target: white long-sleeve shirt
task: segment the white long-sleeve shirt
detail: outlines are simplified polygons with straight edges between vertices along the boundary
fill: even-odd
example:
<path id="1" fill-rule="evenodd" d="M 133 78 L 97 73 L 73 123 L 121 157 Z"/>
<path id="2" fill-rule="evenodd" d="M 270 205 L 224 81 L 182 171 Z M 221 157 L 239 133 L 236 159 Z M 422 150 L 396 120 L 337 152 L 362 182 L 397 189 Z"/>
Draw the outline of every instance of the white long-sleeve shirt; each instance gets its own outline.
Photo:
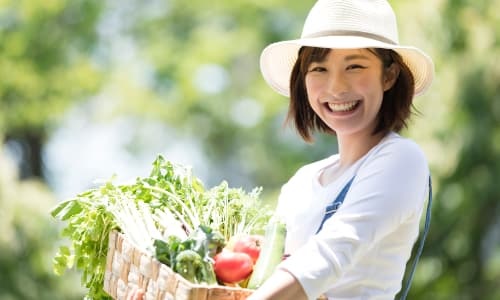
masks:
<path id="1" fill-rule="evenodd" d="M 283 217 L 287 225 L 286 252 L 290 257 L 281 263 L 280 267 L 291 273 L 301 284 L 310 300 L 324 294 L 330 299 L 393 299 L 400 289 L 407 261 L 410 257 L 412 247 L 418 236 L 420 220 L 427 194 L 429 170 L 425 155 L 415 143 L 394 133 L 389 133 L 383 140 L 333 181 L 325 186 L 321 185 L 319 179 L 321 172 L 326 168 L 336 166 L 340 157 L 336 155 L 307 165 L 299 169 L 296 173 L 282 188 L 276 212 Z M 325 207 L 335 199 L 340 191 L 353 176 L 355 177 L 342 205 L 334 215 L 324 223 L 323 228 L 319 233 L 315 234 L 324 215 Z"/>

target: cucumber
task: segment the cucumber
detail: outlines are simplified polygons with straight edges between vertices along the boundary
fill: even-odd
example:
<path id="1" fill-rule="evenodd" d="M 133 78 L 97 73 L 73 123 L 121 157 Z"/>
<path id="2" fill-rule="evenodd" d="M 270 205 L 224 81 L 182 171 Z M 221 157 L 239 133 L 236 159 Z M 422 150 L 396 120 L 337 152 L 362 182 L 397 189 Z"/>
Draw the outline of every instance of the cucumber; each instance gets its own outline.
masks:
<path id="1" fill-rule="evenodd" d="M 276 218 L 272 218 L 266 228 L 263 242 L 259 256 L 249 281 L 247 288 L 252 289 L 257 289 L 263 284 L 265 280 L 271 276 L 277 266 L 282 260 L 285 246 L 286 230 L 286 226 L 284 222 Z"/>

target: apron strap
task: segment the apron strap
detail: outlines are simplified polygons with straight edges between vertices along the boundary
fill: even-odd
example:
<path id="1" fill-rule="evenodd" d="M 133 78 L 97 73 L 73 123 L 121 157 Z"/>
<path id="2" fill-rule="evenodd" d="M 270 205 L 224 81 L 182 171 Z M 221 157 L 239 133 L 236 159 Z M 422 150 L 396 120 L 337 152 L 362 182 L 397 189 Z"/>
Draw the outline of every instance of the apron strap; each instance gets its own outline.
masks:
<path id="1" fill-rule="evenodd" d="M 324 222 L 332 216 L 337 210 L 343 202 L 348 191 L 355 177 L 354 175 L 347 183 L 343 188 L 334 201 L 326 207 L 325 212 L 325 214 L 317 231 L 315 232 L 317 233 L 322 229 Z"/>
<path id="2" fill-rule="evenodd" d="M 428 184 L 429 188 L 428 201 L 426 212 L 426 217 L 425 221 L 424 230 L 420 240 L 417 253 L 411 268 L 409 277 L 402 294 L 400 298 L 401 300 L 405 300 L 409 291 L 416 267 L 423 250 L 425 240 L 427 236 L 429 230 L 431 218 L 432 191 L 432 183 L 430 175 Z"/>

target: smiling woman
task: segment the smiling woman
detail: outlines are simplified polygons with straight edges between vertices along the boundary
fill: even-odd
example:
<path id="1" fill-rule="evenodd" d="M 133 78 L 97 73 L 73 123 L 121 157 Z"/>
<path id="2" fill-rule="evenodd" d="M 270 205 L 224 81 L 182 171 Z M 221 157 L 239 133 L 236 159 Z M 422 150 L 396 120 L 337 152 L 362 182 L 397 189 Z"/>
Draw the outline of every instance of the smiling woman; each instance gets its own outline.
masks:
<path id="1" fill-rule="evenodd" d="M 418 48 L 398 45 L 397 26 L 393 10 L 387 2 L 382 0 L 318 0 L 310 11 L 300 39 L 274 43 L 265 48 L 261 57 L 261 71 L 268 84 L 279 93 L 290 97 L 287 122 L 292 123 L 305 141 L 312 142 L 315 130 L 336 136 L 339 152 L 328 157 L 301 167 L 283 187 L 280 194 L 276 213 L 285 219 L 287 228 L 286 251 L 288 258 L 280 264 L 275 273 L 248 299 L 314 299 L 322 294 L 333 299 L 393 299 L 401 288 L 406 265 L 419 232 L 419 223 L 425 204 L 425 197 L 430 191 L 429 171 L 425 155 L 414 142 L 398 134 L 405 127 L 412 111 L 413 97 L 425 91 L 433 79 L 433 64 L 431 59 Z M 401 298 L 405 298 L 410 285 L 406 285 Z"/>

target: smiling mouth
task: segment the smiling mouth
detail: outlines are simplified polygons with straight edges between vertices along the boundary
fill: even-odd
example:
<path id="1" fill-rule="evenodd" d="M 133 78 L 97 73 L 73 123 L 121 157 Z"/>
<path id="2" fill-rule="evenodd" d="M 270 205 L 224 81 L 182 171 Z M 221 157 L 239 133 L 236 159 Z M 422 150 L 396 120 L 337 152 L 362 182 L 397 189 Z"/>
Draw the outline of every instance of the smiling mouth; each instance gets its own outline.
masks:
<path id="1" fill-rule="evenodd" d="M 357 108 L 361 101 L 359 100 L 355 100 L 357 101 L 344 102 L 340 103 L 336 103 L 330 102 L 325 105 L 333 112 L 347 112 L 355 110 Z"/>

